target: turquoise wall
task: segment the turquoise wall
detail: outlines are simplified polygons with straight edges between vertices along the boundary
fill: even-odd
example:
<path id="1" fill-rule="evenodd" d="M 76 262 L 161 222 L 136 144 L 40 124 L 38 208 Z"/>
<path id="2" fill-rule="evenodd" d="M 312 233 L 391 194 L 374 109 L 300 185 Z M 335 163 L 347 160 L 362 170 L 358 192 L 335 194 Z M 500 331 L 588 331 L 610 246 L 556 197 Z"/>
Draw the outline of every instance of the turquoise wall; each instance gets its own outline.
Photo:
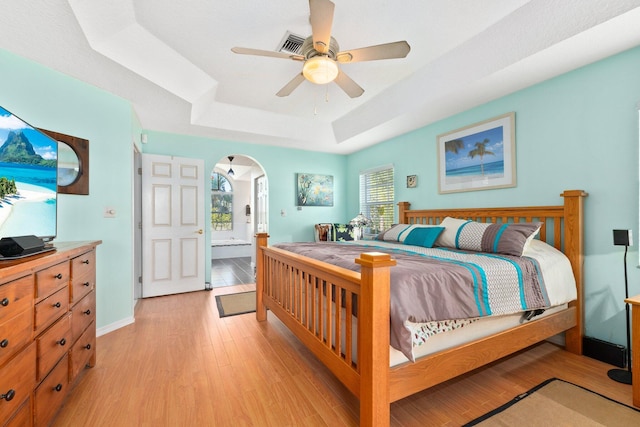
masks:
<path id="1" fill-rule="evenodd" d="M 256 160 L 266 171 L 270 188 L 269 231 L 273 241 L 312 240 L 312 224 L 327 221 L 346 221 L 358 213 L 358 171 L 385 164 L 394 163 L 396 176 L 396 200 L 410 200 L 415 208 L 434 207 L 561 204 L 559 194 L 566 189 L 584 189 L 590 194 L 585 203 L 586 246 L 585 250 L 586 334 L 600 339 L 625 344 L 622 264 L 623 248 L 612 246 L 612 228 L 632 229 L 638 242 L 638 103 L 640 99 L 640 47 L 631 50 L 523 90 L 348 156 L 344 156 L 171 134 L 146 130 L 149 142 L 141 146 L 142 152 L 204 159 L 208 171 L 217 161 L 229 155 L 246 155 Z M 106 330 L 131 321 L 133 314 L 133 287 L 132 152 L 142 130 L 140 124 L 127 101 L 0 49 L 0 105 L 36 126 L 90 139 L 90 196 L 60 195 L 58 240 L 104 240 L 98 251 L 98 327 Z M 439 195 L 437 191 L 436 135 L 512 111 L 516 112 L 517 187 L 511 188 Z M 335 180 L 335 207 L 307 207 L 300 211 L 295 208 L 295 176 L 297 172 L 332 174 Z M 640 294 L 637 246 L 633 246 L 628 258 L 630 294 Z M 405 188 L 405 176 L 418 174 L 418 187 L 413 189 Z M 115 219 L 104 219 L 103 212 L 106 206 L 115 208 L 118 213 Z"/>
<path id="2" fill-rule="evenodd" d="M 638 104 L 640 100 L 640 48 L 636 48 L 539 84 L 353 154 L 348 159 L 348 211 L 358 210 L 358 170 L 392 162 L 395 166 L 396 200 L 408 200 L 416 208 L 528 205 L 551 205 L 562 204 L 561 192 L 567 189 L 582 189 L 590 193 L 585 202 L 585 256 L 586 335 L 626 345 L 624 299 L 623 247 L 612 246 L 612 229 L 633 229 L 635 244 L 628 256 L 629 292 L 633 295 L 640 293 L 637 243 L 640 239 L 638 231 Z M 504 114 L 515 111 L 517 187 L 512 188 L 438 195 L 437 135 Z M 406 175 L 418 175 L 418 188 L 407 189 L 405 183 Z"/>
<path id="3" fill-rule="evenodd" d="M 132 230 L 132 132 L 136 127 L 130 104 L 122 99 L 106 92 L 0 49 L 0 105 L 34 126 L 89 139 L 90 195 L 58 195 L 58 241 L 103 240 L 97 251 L 97 328 L 133 321 L 132 279 L 133 275 Z M 106 206 L 116 209 L 116 218 L 109 219 L 102 217 Z"/>

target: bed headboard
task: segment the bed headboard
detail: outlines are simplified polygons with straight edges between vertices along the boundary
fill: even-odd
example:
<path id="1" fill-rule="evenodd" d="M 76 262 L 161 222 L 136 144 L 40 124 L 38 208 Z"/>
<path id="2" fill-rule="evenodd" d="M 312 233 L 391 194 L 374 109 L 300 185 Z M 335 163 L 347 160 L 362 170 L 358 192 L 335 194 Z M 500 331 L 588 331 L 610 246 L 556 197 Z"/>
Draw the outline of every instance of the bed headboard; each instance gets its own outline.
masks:
<path id="1" fill-rule="evenodd" d="M 441 209 L 410 210 L 410 202 L 399 202 L 399 222 L 407 224 L 423 224 L 438 225 L 446 216 L 482 222 L 502 223 L 511 222 L 541 222 L 542 226 L 539 235 L 540 239 L 563 251 L 567 243 L 567 239 L 571 240 L 571 234 L 577 232 L 582 233 L 582 199 L 588 194 L 581 190 L 567 190 L 560 195 L 565 198 L 565 204 L 554 206 L 532 206 L 488 208 L 463 208 Z"/>

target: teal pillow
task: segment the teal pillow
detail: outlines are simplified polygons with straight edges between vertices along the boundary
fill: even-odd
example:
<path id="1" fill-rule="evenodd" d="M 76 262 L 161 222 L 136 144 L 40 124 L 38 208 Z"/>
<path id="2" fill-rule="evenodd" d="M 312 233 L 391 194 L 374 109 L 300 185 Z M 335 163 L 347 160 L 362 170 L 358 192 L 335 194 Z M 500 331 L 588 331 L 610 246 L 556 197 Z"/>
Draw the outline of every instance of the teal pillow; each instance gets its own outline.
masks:
<path id="1" fill-rule="evenodd" d="M 405 239 L 403 243 L 407 245 L 422 246 L 422 247 L 431 248 L 434 244 L 439 235 L 444 231 L 444 227 L 419 227 L 412 229 Z"/>

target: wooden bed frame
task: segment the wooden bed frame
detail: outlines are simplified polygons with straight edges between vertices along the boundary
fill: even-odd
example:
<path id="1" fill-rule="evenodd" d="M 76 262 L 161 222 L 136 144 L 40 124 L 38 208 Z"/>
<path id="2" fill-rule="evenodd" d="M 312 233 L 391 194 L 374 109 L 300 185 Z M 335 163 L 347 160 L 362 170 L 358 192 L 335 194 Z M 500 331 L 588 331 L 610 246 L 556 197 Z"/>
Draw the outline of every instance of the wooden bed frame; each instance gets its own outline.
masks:
<path id="1" fill-rule="evenodd" d="M 571 262 L 577 285 L 578 298 L 566 309 L 484 338 L 417 359 L 415 363 L 409 362 L 389 368 L 389 343 L 390 269 L 396 263 L 389 255 L 375 252 L 363 253 L 355 262 L 361 265 L 361 273 L 355 272 L 269 246 L 267 233 L 257 233 L 256 282 L 257 321 L 265 321 L 268 308 L 307 346 L 360 401 L 360 426 L 388 426 L 390 421 L 390 403 L 475 369 L 565 331 L 565 346 L 568 351 L 582 354 L 583 312 L 582 308 L 583 250 L 583 200 L 588 194 L 581 190 L 563 191 L 564 204 L 558 206 L 417 210 L 409 210 L 409 202 L 399 202 L 399 222 L 410 224 L 437 224 L 447 216 L 470 219 L 482 222 L 521 222 L 542 221 L 540 239 L 548 242 L 565 253 Z M 357 313 L 357 358 L 349 344 L 354 336 L 350 313 L 355 308 Z M 332 310 L 332 300 L 346 310 Z M 326 293 L 325 297 L 317 297 L 319 285 Z"/>

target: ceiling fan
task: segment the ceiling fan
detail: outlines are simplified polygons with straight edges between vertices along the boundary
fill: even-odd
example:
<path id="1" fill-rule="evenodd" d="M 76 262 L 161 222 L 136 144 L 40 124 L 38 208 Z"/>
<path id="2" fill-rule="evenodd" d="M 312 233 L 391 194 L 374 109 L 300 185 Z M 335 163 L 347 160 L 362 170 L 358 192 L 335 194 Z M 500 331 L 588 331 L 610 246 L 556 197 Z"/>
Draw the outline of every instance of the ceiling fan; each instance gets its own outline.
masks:
<path id="1" fill-rule="evenodd" d="M 331 35 L 332 26 L 335 4 L 329 0 L 309 0 L 310 14 L 310 21 L 312 29 L 312 35 L 306 38 L 301 47 L 301 54 L 293 54 L 249 48 L 237 47 L 232 48 L 233 53 L 289 59 L 303 62 L 303 68 L 301 73 L 297 75 L 280 90 L 276 95 L 280 97 L 289 96 L 305 79 L 317 84 L 326 84 L 334 81 L 351 99 L 361 95 L 365 91 L 338 67 L 338 63 L 358 62 L 385 59 L 405 58 L 411 49 L 407 41 L 400 41 L 339 52 L 339 46 L 337 42 Z"/>

